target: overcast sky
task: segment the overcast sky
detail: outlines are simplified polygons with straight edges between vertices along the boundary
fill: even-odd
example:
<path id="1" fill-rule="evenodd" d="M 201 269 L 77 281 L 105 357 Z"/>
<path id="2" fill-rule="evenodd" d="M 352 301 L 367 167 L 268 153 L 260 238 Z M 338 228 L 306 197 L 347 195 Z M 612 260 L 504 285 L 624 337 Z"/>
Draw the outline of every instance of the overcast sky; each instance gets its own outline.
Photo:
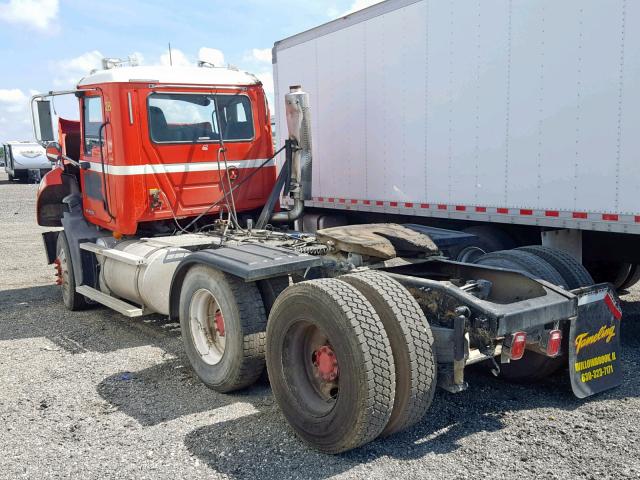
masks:
<path id="1" fill-rule="evenodd" d="M 36 92 L 73 88 L 80 78 L 99 66 L 103 57 L 126 57 L 134 54 L 143 65 L 168 64 L 167 43 L 171 41 L 173 65 L 195 64 L 199 59 L 237 66 L 255 74 L 262 80 L 269 96 L 273 94 L 271 63 L 271 48 L 276 41 L 380 1 L 376 0 L 183 0 L 179 2 L 166 0 L 118 0 L 100 1 L 78 0 L 0 0 L 0 141 L 32 139 L 32 131 L 28 104 L 29 97 Z M 57 105 L 63 114 L 68 105 Z"/>

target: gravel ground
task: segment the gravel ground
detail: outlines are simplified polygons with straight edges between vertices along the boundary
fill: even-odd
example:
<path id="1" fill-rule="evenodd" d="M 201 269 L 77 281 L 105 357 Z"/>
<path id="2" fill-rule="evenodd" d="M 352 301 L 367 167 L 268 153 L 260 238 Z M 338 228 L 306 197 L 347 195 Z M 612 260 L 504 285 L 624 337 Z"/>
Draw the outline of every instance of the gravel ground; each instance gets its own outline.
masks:
<path id="1" fill-rule="evenodd" d="M 0 478 L 235 478 L 239 479 L 328 478 L 534 478 L 639 478 L 640 348 L 640 289 L 623 296 L 623 351 L 626 383 L 621 387 L 582 402 L 572 396 L 565 373 L 534 387 L 508 385 L 479 370 L 468 376 L 471 388 L 457 396 L 439 391 L 429 415 L 414 429 L 340 456 L 325 456 L 307 448 L 296 439 L 279 412 L 267 385 L 259 385 L 237 395 L 218 395 L 200 384 L 188 367 L 177 326 L 157 317 L 130 320 L 104 308 L 74 313 L 64 309 L 53 281 L 53 268 L 47 265 L 34 215 L 35 185 L 8 183 L 4 174 L 0 174 Z"/>

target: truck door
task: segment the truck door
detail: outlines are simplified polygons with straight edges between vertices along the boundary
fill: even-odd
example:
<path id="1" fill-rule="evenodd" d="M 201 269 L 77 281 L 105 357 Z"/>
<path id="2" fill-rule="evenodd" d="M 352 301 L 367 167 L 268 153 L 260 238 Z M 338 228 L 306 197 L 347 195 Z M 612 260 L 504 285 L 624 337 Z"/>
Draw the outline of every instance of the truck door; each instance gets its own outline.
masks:
<path id="1" fill-rule="evenodd" d="M 81 161 L 85 162 L 81 171 L 81 181 L 84 213 L 88 220 L 94 223 L 109 223 L 111 216 L 109 204 L 109 175 L 108 154 L 106 134 L 106 126 L 104 122 L 103 101 L 100 95 L 86 96 L 82 99 L 82 130 Z"/>

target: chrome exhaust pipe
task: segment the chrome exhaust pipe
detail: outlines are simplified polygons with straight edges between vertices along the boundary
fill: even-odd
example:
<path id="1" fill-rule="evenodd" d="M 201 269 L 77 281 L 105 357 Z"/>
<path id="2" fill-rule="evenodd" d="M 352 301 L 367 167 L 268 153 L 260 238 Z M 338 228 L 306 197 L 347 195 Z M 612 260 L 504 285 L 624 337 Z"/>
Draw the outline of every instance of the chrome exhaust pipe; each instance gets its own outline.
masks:
<path id="1" fill-rule="evenodd" d="M 312 163 L 311 123 L 310 116 L 309 95 L 299 86 L 292 86 L 289 93 L 285 95 L 286 118 L 291 148 L 291 180 L 287 190 L 295 202 L 291 210 L 274 213 L 271 217 L 271 221 L 275 223 L 291 222 L 301 217 L 304 210 L 304 200 L 311 199 Z"/>

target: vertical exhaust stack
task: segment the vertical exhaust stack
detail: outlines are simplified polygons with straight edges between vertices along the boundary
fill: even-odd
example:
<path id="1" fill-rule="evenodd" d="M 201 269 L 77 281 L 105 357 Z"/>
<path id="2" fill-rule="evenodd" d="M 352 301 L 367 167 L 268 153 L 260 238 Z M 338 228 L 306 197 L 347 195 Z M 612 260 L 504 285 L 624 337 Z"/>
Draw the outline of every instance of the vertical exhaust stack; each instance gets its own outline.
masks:
<path id="1" fill-rule="evenodd" d="M 311 199 L 312 163 L 311 121 L 310 116 L 309 95 L 299 86 L 292 86 L 289 93 L 285 96 L 287 126 L 289 134 L 289 138 L 299 148 L 294 151 L 292 169 L 295 175 L 299 175 L 298 182 L 300 186 L 302 199 L 307 200 Z"/>
<path id="2" fill-rule="evenodd" d="M 311 124 L 310 117 L 309 95 L 299 86 L 292 86 L 289 93 L 285 95 L 286 120 L 289 137 L 287 144 L 287 155 L 290 165 L 291 173 L 289 185 L 285 185 L 285 193 L 289 192 L 294 200 L 294 204 L 292 210 L 275 213 L 271 217 L 271 221 L 275 223 L 280 222 L 291 222 L 301 217 L 304 209 L 304 201 L 312 198 L 311 186 L 312 182 Z"/>

